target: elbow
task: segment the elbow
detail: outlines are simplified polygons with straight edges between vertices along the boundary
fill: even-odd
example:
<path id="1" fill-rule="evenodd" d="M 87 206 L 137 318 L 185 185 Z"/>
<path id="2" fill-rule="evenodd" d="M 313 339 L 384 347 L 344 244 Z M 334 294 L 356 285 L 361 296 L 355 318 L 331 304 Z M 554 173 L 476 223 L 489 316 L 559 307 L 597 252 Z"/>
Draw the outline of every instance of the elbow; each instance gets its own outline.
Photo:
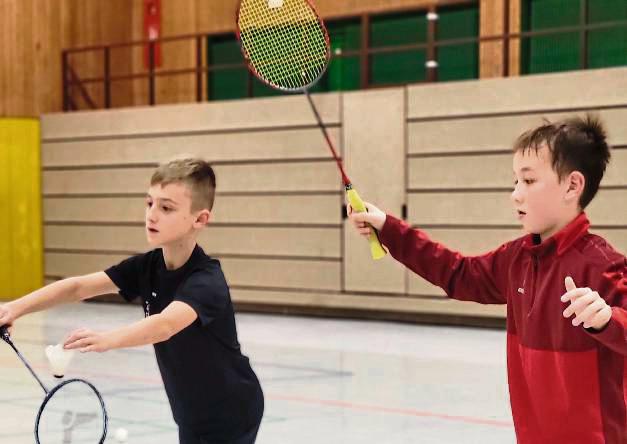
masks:
<path id="1" fill-rule="evenodd" d="M 159 315 L 155 315 L 159 317 L 159 321 L 157 331 L 157 342 L 164 342 L 168 340 L 172 337 L 177 333 L 176 329 L 168 322 Z"/>
<path id="2" fill-rule="evenodd" d="M 71 295 L 71 300 L 77 302 L 82 300 L 86 297 L 82 296 L 84 292 L 81 285 L 80 279 L 77 277 L 71 277 L 64 280 L 64 281 L 68 287 L 67 290 L 67 294 Z"/>

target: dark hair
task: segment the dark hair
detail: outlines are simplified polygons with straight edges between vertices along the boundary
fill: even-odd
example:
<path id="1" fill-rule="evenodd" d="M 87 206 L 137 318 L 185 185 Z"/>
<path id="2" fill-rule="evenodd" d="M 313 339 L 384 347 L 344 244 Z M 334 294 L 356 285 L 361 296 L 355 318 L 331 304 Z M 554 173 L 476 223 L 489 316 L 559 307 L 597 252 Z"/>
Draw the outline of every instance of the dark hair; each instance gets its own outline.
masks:
<path id="1" fill-rule="evenodd" d="M 213 206 L 215 198 L 216 178 L 213 170 L 209 163 L 201 159 L 195 158 L 180 159 L 173 160 L 159 166 L 152 176 L 150 184 L 151 186 L 159 184 L 163 186 L 172 183 L 182 183 L 188 185 L 191 191 L 192 210 L 197 211 L 205 208 L 211 210 Z"/>
<path id="2" fill-rule="evenodd" d="M 548 148 L 551 156 L 552 169 L 557 173 L 560 181 L 573 171 L 580 171 L 585 178 L 585 186 L 579 202 L 581 209 L 585 208 L 592 200 L 596 194 L 611 156 L 610 148 L 606 141 L 606 132 L 599 118 L 588 114 L 584 118 L 574 117 L 553 123 L 545 120 L 545 124 L 524 133 L 517 139 L 514 145 L 514 152 L 522 151 L 524 153 L 533 150 L 537 153 L 545 144 Z"/>

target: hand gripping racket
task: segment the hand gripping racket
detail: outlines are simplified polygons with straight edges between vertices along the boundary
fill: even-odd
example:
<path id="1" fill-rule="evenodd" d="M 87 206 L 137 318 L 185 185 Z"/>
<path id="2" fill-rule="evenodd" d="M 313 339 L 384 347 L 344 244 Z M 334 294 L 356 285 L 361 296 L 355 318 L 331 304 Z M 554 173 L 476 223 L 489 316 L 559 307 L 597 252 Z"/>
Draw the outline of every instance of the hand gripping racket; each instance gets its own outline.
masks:
<path id="1" fill-rule="evenodd" d="M 48 390 L 29 364 L 13 343 L 6 326 L 0 326 L 0 336 L 14 351 L 44 391 L 45 397 L 37 415 L 34 429 L 36 444 L 102 444 L 106 439 L 108 419 L 104 402 L 98 390 L 90 383 L 81 379 L 69 379 Z"/>
<path id="2" fill-rule="evenodd" d="M 309 0 L 240 0 L 237 21 L 237 34 L 243 54 L 252 73 L 264 83 L 275 89 L 287 92 L 304 92 L 315 116 L 318 125 L 321 130 L 340 171 L 349 201 L 354 211 L 360 212 L 368 211 L 344 170 L 343 164 L 323 123 L 320 115 L 309 93 L 309 89 L 316 84 L 326 71 L 331 58 L 329 34 L 322 20 Z M 374 229 L 369 238 L 371 254 L 374 259 L 379 259 L 387 255 Z"/>

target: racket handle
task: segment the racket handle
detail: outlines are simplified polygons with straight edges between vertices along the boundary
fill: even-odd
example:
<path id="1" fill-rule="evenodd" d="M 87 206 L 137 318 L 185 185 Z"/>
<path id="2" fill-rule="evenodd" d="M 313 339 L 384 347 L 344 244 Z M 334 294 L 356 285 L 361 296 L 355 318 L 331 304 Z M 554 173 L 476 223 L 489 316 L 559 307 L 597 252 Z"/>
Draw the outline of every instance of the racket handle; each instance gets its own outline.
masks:
<path id="1" fill-rule="evenodd" d="M 380 242 L 378 236 L 377 231 L 372 227 L 372 231 L 368 239 L 370 245 L 371 255 L 373 259 L 377 260 L 383 258 L 387 253 Z M 359 212 L 365 212 L 368 210 L 356 190 L 352 188 L 346 190 L 348 200 L 350 204 L 354 211 Z"/>

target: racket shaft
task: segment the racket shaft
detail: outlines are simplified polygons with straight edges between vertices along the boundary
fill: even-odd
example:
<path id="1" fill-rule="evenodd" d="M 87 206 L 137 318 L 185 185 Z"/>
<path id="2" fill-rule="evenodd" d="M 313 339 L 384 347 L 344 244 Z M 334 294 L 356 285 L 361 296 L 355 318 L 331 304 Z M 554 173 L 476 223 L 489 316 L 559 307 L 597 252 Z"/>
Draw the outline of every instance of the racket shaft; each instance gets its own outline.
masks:
<path id="1" fill-rule="evenodd" d="M 371 253 L 372 258 L 376 260 L 383 258 L 387 253 L 380 242 L 377 233 L 374 227 L 368 239 L 370 247 Z M 367 208 L 362 200 L 356 190 L 351 188 L 352 189 L 347 190 L 347 197 L 350 204 L 354 211 L 359 212 L 366 212 Z"/>

